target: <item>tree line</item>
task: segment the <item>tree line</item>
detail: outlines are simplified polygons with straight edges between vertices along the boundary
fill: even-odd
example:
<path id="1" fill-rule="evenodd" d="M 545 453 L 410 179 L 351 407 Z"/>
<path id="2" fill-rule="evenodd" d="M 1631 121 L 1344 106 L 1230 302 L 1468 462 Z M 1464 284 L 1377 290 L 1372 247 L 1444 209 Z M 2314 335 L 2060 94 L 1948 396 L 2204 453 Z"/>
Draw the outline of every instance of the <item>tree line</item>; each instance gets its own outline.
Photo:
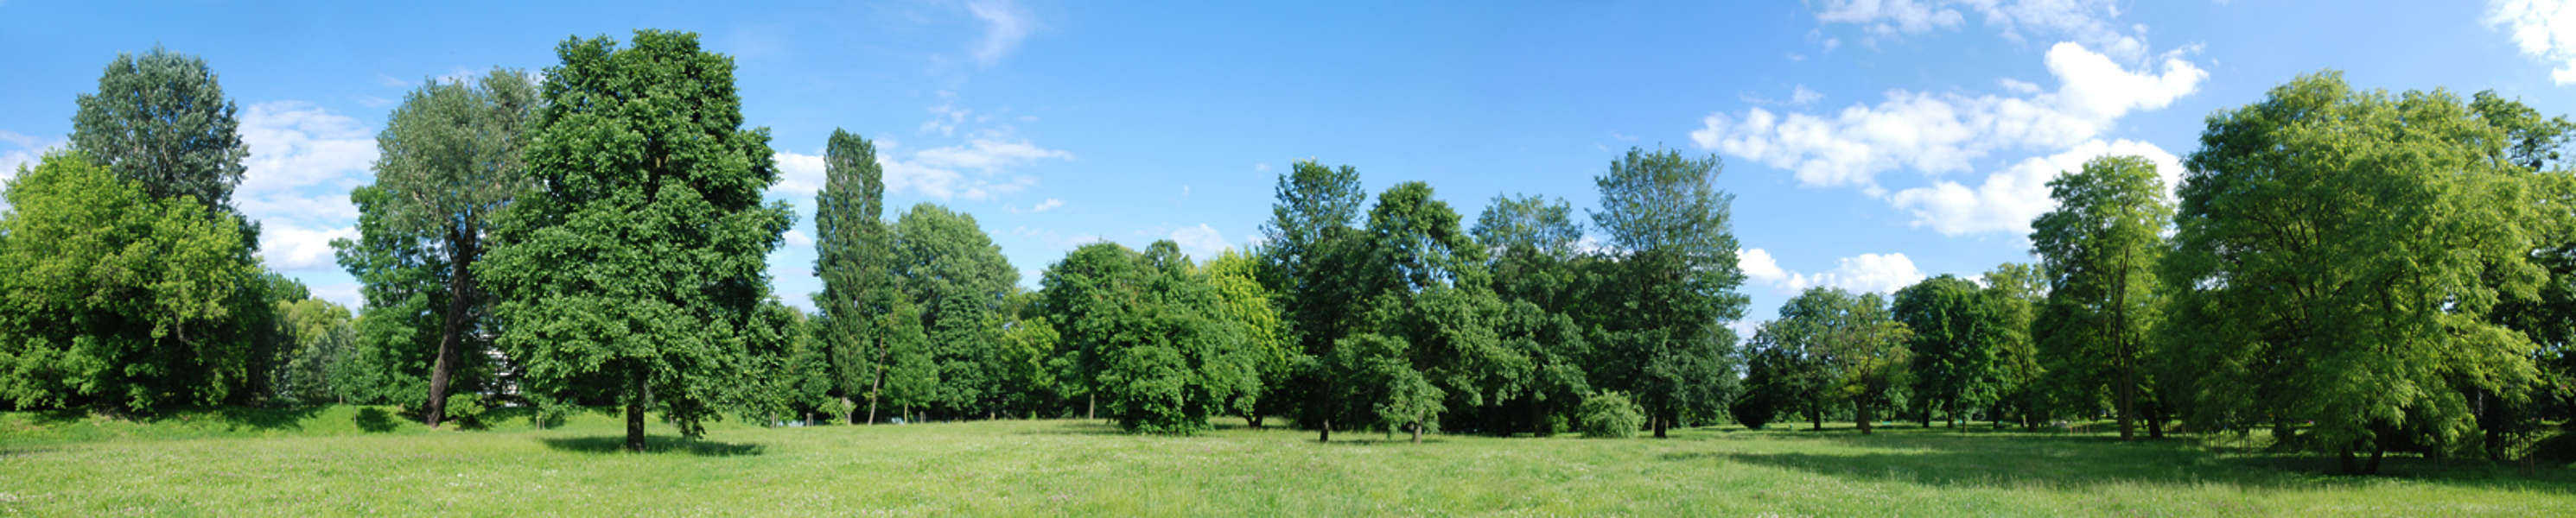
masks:
<path id="1" fill-rule="evenodd" d="M 2264 432 L 2279 446 L 2335 454 L 2350 471 L 2371 471 L 2386 452 L 2513 458 L 2569 414 L 2576 359 L 2576 189 L 2558 156 L 2576 125 L 2496 95 L 2356 90 L 2332 72 L 2301 76 L 2253 104 L 2212 114 L 2174 197 L 2147 159 L 2103 156 L 2049 182 L 2057 208 L 2031 222 L 2031 263 L 2008 263 L 1973 278 L 1943 274 L 1885 295 L 1812 287 L 1738 337 L 1747 302 L 1719 159 L 1631 148 L 1596 175 L 1597 207 L 1581 215 L 1561 197 L 1498 195 L 1470 221 L 1420 181 L 1364 192 L 1357 168 L 1305 159 L 1279 175 L 1260 246 L 1191 259 L 1175 243 L 1082 245 L 1046 267 L 1031 292 L 972 216 L 926 202 L 889 216 L 874 144 L 842 130 L 827 138 L 825 184 L 815 198 L 815 312 L 795 310 L 770 293 L 765 261 L 794 221 L 790 205 L 762 200 L 779 175 L 766 131 L 743 121 L 730 58 L 701 50 L 694 34 L 643 30 L 628 41 L 570 38 L 542 76 L 502 68 L 474 78 L 424 81 L 387 118 L 371 183 L 352 191 L 360 235 L 332 243 L 367 302 L 353 314 L 257 263 L 257 228 L 229 199 L 244 170 L 233 107 L 203 60 L 163 50 L 118 57 L 78 107 L 71 150 L 50 153 L 7 185 L 0 250 L 0 405 L 141 414 L 209 404 L 394 403 L 432 427 L 515 406 L 542 420 L 579 408 L 615 408 L 638 449 L 650 414 L 694 437 L 727 414 L 760 423 L 1067 417 L 1106 418 L 1136 433 L 1193 433 L 1222 418 L 1341 432 L 1625 435 L 1723 423 L 1853 420 L 1862 433 L 1889 420 L 2038 428 L 2110 418 L 2121 437 Z"/>

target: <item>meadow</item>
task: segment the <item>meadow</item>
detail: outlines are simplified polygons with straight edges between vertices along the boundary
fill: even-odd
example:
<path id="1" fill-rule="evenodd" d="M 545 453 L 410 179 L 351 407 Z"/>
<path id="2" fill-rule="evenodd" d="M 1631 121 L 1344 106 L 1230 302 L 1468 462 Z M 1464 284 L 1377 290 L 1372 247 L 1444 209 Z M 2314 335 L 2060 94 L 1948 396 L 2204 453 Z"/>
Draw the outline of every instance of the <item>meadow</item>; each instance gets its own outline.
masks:
<path id="1" fill-rule="evenodd" d="M 0 413 L 0 514 L 50 516 L 195 515 L 782 515 L 790 513 L 1036 515 L 1365 515 L 1398 514 L 1601 515 L 2493 515 L 2576 515 L 2576 470 L 2562 464 L 2527 467 L 2393 457 L 2384 476 L 2333 476 L 2329 460 L 2190 439 L 2121 443 L 2103 436 L 1898 427 L 1864 437 L 1848 429 L 1750 431 L 1732 427 L 1678 430 L 1670 439 L 1503 438 L 1437 435 L 1418 445 L 1378 433 L 1342 433 L 1322 444 L 1306 431 L 1242 428 L 1237 420 L 1192 437 L 1127 435 L 1097 421 L 1055 420 L 771 428 L 719 422 L 699 441 L 680 440 L 657 424 L 651 453 L 622 453 L 619 422 L 603 414 L 585 414 L 543 431 L 517 418 L 480 431 L 432 430 L 367 407 L 326 407 L 291 411 L 245 410 L 178 415 L 146 423 L 57 413 Z"/>

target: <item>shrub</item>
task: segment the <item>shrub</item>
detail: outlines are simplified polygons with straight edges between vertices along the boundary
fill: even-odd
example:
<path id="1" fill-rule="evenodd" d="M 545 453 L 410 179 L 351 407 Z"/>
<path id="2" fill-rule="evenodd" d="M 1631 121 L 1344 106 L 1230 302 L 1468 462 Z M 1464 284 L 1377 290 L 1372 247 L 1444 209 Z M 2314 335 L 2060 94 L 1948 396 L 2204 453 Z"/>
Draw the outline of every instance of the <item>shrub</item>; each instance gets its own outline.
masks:
<path id="1" fill-rule="evenodd" d="M 1774 418 L 1778 411 L 1778 403 L 1775 398 L 1754 394 L 1749 394 L 1734 401 L 1729 407 L 1730 413 L 1736 421 L 1748 429 L 1759 430 Z"/>
<path id="2" fill-rule="evenodd" d="M 1606 391 L 1587 396 L 1579 407 L 1579 429 L 1586 437 L 1605 438 L 1620 438 L 1631 437 L 1641 429 L 1645 421 L 1642 410 L 1622 392 Z"/>
<path id="3" fill-rule="evenodd" d="M 446 417 L 459 423 L 465 427 L 480 428 L 484 426 L 483 418 L 487 410 L 480 394 L 469 392 L 448 396 L 446 403 Z"/>

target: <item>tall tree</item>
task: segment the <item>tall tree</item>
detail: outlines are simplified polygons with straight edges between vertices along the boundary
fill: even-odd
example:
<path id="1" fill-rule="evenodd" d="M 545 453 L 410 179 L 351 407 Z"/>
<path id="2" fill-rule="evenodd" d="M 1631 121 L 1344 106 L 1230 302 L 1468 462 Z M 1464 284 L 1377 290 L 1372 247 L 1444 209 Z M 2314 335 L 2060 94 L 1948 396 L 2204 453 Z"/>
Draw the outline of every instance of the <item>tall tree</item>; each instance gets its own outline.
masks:
<path id="1" fill-rule="evenodd" d="M 938 394 L 923 402 L 954 417 L 993 410 L 989 397 L 1000 392 L 995 370 L 1001 305 L 1019 277 L 972 216 L 927 203 L 910 208 L 894 225 L 895 283 L 909 300 L 921 309 L 922 327 L 931 342 L 933 360 L 939 367 Z"/>
<path id="2" fill-rule="evenodd" d="M 1996 323 L 1988 314 L 1990 307 L 1980 287 L 1969 281 L 1952 275 L 1944 275 L 1923 280 L 1896 292 L 1893 302 L 1893 317 L 1913 331 L 1909 346 L 1913 361 L 1911 365 L 1912 391 L 1922 423 L 1928 428 L 1935 409 L 1946 410 L 1950 425 L 1955 427 L 1973 409 L 1983 408 L 1994 397 L 1997 374 L 1996 334 L 1985 327 Z"/>
<path id="3" fill-rule="evenodd" d="M 1335 343 L 1349 334 L 1358 317 L 1353 274 L 1363 239 L 1353 225 L 1366 198 L 1356 170 L 1350 166 L 1328 167 L 1311 159 L 1299 161 L 1278 178 L 1271 220 L 1264 225 L 1263 283 L 1280 295 L 1281 309 L 1305 357 L 1321 361 L 1331 358 Z M 1298 416 L 1301 424 L 1317 428 L 1320 440 L 1329 440 L 1334 416 L 1344 411 L 1322 363 L 1306 363 L 1286 388 L 1287 396 L 1300 401 Z"/>
<path id="4" fill-rule="evenodd" d="M 497 69 L 476 79 L 447 81 L 431 78 L 397 105 L 377 139 L 380 155 L 374 164 L 375 182 L 359 189 L 379 191 L 369 196 L 361 214 L 377 223 L 360 228 L 382 234 L 334 241 L 340 248 L 401 246 L 435 255 L 442 270 L 413 274 L 443 281 L 428 297 L 445 302 L 434 309 L 439 323 L 422 418 L 434 429 L 442 423 L 447 395 L 462 355 L 481 356 L 488 345 L 473 337 L 484 326 L 489 300 L 473 277 L 473 264 L 481 259 L 491 218 L 529 185 L 521 159 L 522 134 L 529 118 L 539 106 L 534 80 L 521 71 Z M 383 275 L 366 275 L 381 282 L 401 282 Z M 360 251 L 350 258 L 363 258 L 372 254 Z"/>
<path id="5" fill-rule="evenodd" d="M 1289 338 L 1285 323 L 1274 305 L 1276 295 L 1259 282 L 1260 263 L 1250 256 L 1230 248 L 1205 262 L 1201 269 L 1220 304 L 1215 309 L 1216 317 L 1241 326 L 1244 340 L 1242 346 L 1259 378 L 1252 391 L 1241 394 L 1231 409 L 1241 414 L 1251 428 L 1260 428 L 1266 415 L 1287 410 L 1283 398 L 1267 397 L 1266 389 L 1288 384 L 1303 353 Z"/>
<path id="6" fill-rule="evenodd" d="M 2188 165 L 2176 218 L 2175 252 L 2166 259 L 2165 280 L 2176 292 L 2168 338 L 2190 366 L 2193 421 L 2220 430 L 2266 420 L 2274 423 L 2276 441 L 2339 454 L 2346 471 L 2372 472 L 2389 445 L 2410 442 L 2447 450 L 2463 445 L 2476 423 L 2462 387 L 2506 392 L 2534 377 L 2531 339 L 2483 318 L 2500 299 L 2530 299 L 2544 272 L 2531 264 L 2533 215 L 2524 180 L 2512 171 L 2506 130 L 2478 118 L 2477 111 L 2448 91 L 2392 93 L 2353 89 L 2336 72 L 2307 75 L 2273 89 L 2259 102 L 2211 116 Z M 2291 423 L 2311 423 L 2294 439 Z M 2366 466 L 2355 458 L 2360 451 L 2372 454 Z"/>
<path id="7" fill-rule="evenodd" d="M 733 373 L 726 370 L 745 348 L 743 331 L 766 292 L 765 256 L 778 245 L 793 216 L 784 204 L 761 205 L 762 192 L 779 178 L 765 129 L 744 129 L 731 58 L 701 50 L 695 34 L 641 30 L 624 50 L 607 37 L 568 40 L 557 48 L 562 63 L 547 70 L 543 106 L 534 114 L 524 158 L 536 185 L 513 200 L 492 227 L 490 252 L 473 268 L 497 299 L 493 313 L 503 321 L 499 345 L 527 366 L 522 389 L 546 396 L 613 396 L 625 405 L 628 449 L 642 450 L 646 409 L 658 409 L 692 439 L 703 433 L 703 419 L 719 418 L 710 404 Z"/>
<path id="8" fill-rule="evenodd" d="M 1771 373 L 1762 381 L 1773 389 L 1805 390 L 1797 406 L 1820 428 L 1825 411 L 1838 400 L 1852 404 L 1855 424 L 1864 433 L 1870 433 L 1876 410 L 1905 381 L 1909 355 L 1910 330 L 1891 315 L 1886 299 L 1875 293 L 1857 294 L 1838 288 L 1812 286 L 1784 304 L 1777 319 L 1762 326 L 1757 336 L 1757 359 L 1765 363 L 1761 368 Z"/>
<path id="9" fill-rule="evenodd" d="M 2068 320 L 2040 339 L 2061 357 L 2061 365 L 2081 366 L 2061 372 L 2082 374 L 2091 383 L 2109 383 L 2122 440 L 2134 437 L 2143 383 L 2142 366 L 2150 357 L 2147 331 L 2155 310 L 2156 264 L 2166 247 L 2162 231 L 2173 211 L 2153 163 L 2139 156 L 2104 156 L 2087 161 L 2081 169 L 2048 182 L 2058 207 L 2033 221 L 2032 245 L 2049 275 L 2048 306 Z M 2148 424 L 2160 436 L 2161 423 Z"/>
<path id="10" fill-rule="evenodd" d="M 1733 390 L 1733 367 L 1728 364 L 1736 337 L 1723 323 L 1741 318 L 1748 299 L 1736 290 L 1745 279 L 1737 264 L 1738 245 L 1729 226 L 1731 196 L 1714 187 L 1720 164 L 1717 158 L 1690 159 L 1671 149 L 1650 153 L 1634 147 L 1595 181 L 1601 192 L 1600 209 L 1590 215 L 1609 237 L 1607 245 L 1618 262 L 1618 283 L 1628 287 L 1608 302 L 1612 333 L 1605 379 L 1618 381 L 1613 387 L 1635 394 L 1649 415 L 1650 428 L 1661 438 L 1686 409 L 1713 416 Z"/>
<path id="11" fill-rule="evenodd" d="M 141 55 L 120 53 L 99 79 L 97 93 L 78 95 L 71 145 L 125 180 L 140 184 L 151 198 L 189 196 L 222 212 L 231 212 L 231 192 L 243 177 L 248 149 L 238 135 L 237 105 L 225 96 L 214 73 L 202 58 L 156 48 Z"/>
<path id="12" fill-rule="evenodd" d="M 1995 352 L 1997 384 L 1997 406 L 2006 409 L 2028 429 L 2038 426 L 2036 411 L 2040 406 L 2038 382 L 2045 374 L 2032 338 L 2032 329 L 2037 305 L 2044 300 L 2044 282 L 2035 266 L 2023 263 L 2003 263 L 1984 275 L 1983 303 L 1986 308 L 1983 314 L 1990 320 L 1983 328 Z"/>
<path id="13" fill-rule="evenodd" d="M 34 168 L 22 168 L 3 190 L 10 210 L 0 213 L 0 397 L 19 408 L 90 406 L 112 411 L 148 412 L 173 406 L 214 404 L 253 392 L 252 377 L 266 373 L 253 362 L 253 343 L 269 321 L 242 318 L 250 310 L 266 316 L 269 302 L 245 243 L 249 238 L 232 219 L 188 198 L 153 198 L 140 182 L 120 178 L 77 151 L 46 154 Z"/>
<path id="14" fill-rule="evenodd" d="M 815 271 L 823 282 L 824 289 L 814 300 L 826 317 L 821 333 L 832 355 L 836 390 L 845 397 L 866 396 L 867 422 L 874 423 L 889 356 L 885 331 L 871 326 L 875 315 L 886 313 L 899 295 L 893 282 L 892 238 L 883 217 L 884 178 L 872 142 L 837 128 L 827 141 L 824 188 L 817 194 Z M 855 405 L 848 421 L 859 422 Z"/>

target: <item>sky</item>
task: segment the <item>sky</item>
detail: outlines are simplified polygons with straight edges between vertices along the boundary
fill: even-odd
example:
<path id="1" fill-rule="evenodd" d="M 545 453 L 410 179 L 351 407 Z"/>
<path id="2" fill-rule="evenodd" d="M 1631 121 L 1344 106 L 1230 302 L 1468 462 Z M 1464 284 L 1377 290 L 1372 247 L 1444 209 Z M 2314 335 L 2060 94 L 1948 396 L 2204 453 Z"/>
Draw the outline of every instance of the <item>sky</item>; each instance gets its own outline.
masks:
<path id="1" fill-rule="evenodd" d="M 2210 113 L 2246 105 L 2300 74 L 2333 69 L 2361 88 L 2494 90 L 2551 114 L 2576 113 L 2576 6 L 2564 0 L 2474 2 L 1971 0 L 1845 0 L 1707 3 L 1610 2 L 1388 3 L 933 1 L 746 6 L 713 3 L 391 2 L 0 2 L 0 177 L 67 141 L 76 101 L 116 56 L 160 47 L 205 58 L 236 103 L 251 158 L 235 204 L 262 223 L 261 260 L 340 304 L 361 305 L 356 282 L 335 264 L 328 241 L 356 235 L 348 190 L 372 182 L 374 138 L 397 101 L 429 79 L 554 65 L 556 45 L 574 37 L 628 39 L 639 28 L 695 31 L 707 49 L 732 56 L 747 121 L 770 129 L 782 179 L 768 195 L 795 205 L 799 223 L 769 260 L 776 293 L 792 306 L 812 307 L 812 209 L 826 136 L 842 128 L 878 142 L 890 218 L 921 202 L 971 213 L 1033 289 L 1042 270 L 1075 246 L 1104 239 L 1135 247 L 1170 238 L 1197 259 L 1258 242 L 1277 176 L 1297 159 L 1357 167 L 1370 193 L 1404 181 L 1425 180 L 1469 222 L 1498 194 L 1559 197 L 1582 211 L 1598 206 L 1593 180 L 1630 147 L 1719 157 L 1751 303 L 1743 330 L 1807 286 L 1888 292 L 1933 274 L 1976 275 L 2004 262 L 2028 262 L 2028 220 L 2052 208 L 2045 181 L 2102 154 L 2145 155 L 2174 180 Z"/>

